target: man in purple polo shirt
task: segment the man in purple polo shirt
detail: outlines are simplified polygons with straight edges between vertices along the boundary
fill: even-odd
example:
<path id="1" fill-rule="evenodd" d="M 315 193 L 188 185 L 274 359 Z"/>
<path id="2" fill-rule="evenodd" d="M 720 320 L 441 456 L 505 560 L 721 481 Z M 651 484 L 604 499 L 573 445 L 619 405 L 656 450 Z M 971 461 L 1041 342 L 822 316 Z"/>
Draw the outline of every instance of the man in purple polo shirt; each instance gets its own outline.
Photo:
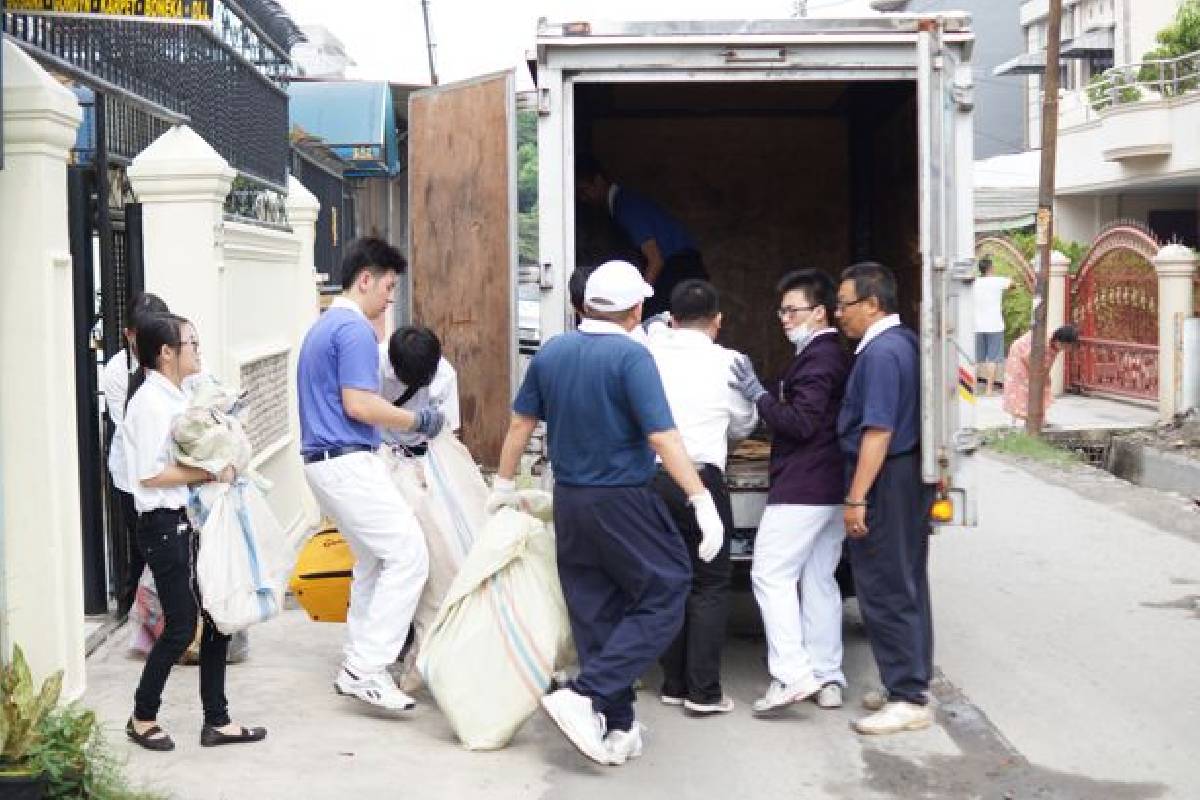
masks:
<path id="1" fill-rule="evenodd" d="M 397 687 L 385 668 L 395 661 L 405 641 L 427 574 L 428 560 L 424 540 L 413 513 L 389 477 L 387 468 L 376 451 L 381 443 L 381 427 L 436 436 L 444 417 L 436 407 L 411 411 L 398 408 L 380 396 L 378 343 L 371 322 L 379 318 L 391 302 L 398 276 L 408 265 L 398 250 L 381 240 L 368 237 L 352 242 L 343 263 L 343 292 L 307 332 L 298 359 L 298 396 L 305 477 L 323 513 L 334 520 L 355 556 L 343 665 L 334 685 L 337 692 L 389 710 L 410 710 L 415 702 Z"/>
<path id="2" fill-rule="evenodd" d="M 849 365 L 832 324 L 836 291 L 832 279 L 821 271 L 806 269 L 789 273 L 777 284 L 781 299 L 777 313 L 785 335 L 795 348 L 795 356 L 779 382 L 769 392 L 758 381 L 748 360 L 735 365 L 736 384 L 754 403 L 773 433 L 767 506 L 756 535 L 751 576 L 754 593 L 762 615 L 768 644 L 768 666 L 772 679 L 763 697 L 753 703 L 753 710 L 760 715 L 814 696 L 820 708 L 840 708 L 845 680 L 842 669 L 842 597 L 834 575 L 841 555 L 845 532 L 840 513 L 844 486 L 844 460 L 838 446 L 836 423 Z M 802 592 L 798 603 L 796 593 L 797 582 Z"/>

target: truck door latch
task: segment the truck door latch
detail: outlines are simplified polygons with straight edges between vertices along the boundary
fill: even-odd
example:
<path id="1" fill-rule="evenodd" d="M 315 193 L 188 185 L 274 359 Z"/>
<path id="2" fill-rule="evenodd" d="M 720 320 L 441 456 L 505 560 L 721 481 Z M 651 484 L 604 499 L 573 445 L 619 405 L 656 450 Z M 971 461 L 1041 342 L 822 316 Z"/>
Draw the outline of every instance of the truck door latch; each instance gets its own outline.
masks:
<path id="1" fill-rule="evenodd" d="M 965 282 L 973 282 L 977 276 L 977 261 L 973 258 L 963 258 L 954 260 L 951 274 L 954 279 Z"/>

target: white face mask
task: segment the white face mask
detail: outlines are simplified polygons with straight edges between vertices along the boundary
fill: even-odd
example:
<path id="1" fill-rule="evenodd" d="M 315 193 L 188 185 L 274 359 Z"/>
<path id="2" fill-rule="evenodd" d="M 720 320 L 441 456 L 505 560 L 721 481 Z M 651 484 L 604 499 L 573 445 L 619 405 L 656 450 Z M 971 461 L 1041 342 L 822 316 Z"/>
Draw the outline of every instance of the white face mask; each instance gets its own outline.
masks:
<path id="1" fill-rule="evenodd" d="M 785 331 L 785 334 L 797 351 L 801 350 L 815 335 L 815 330 L 810 329 L 808 326 L 804 325 Z"/>

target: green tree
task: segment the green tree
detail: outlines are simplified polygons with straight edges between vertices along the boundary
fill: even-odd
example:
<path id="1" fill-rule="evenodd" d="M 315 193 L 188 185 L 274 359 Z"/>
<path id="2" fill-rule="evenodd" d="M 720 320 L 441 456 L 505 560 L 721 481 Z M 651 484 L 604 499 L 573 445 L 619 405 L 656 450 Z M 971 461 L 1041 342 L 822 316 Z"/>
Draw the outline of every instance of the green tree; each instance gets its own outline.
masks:
<path id="1" fill-rule="evenodd" d="M 1200 0 L 1187 0 L 1180 5 L 1172 22 L 1160 31 L 1156 37 L 1159 46 L 1143 55 L 1143 62 L 1169 60 L 1195 53 L 1200 51 Z M 1157 86 L 1163 94 L 1168 96 L 1190 92 L 1198 86 L 1196 59 L 1189 64 L 1185 61 L 1178 64 L 1175 71 L 1166 65 L 1145 63 L 1139 73 L 1139 80 L 1145 83 L 1163 82 Z"/>
<path id="2" fill-rule="evenodd" d="M 521 262 L 534 263 L 538 262 L 538 168 L 536 130 L 537 126 L 536 113 L 530 109 L 517 112 L 517 179 L 518 201 L 518 249 Z"/>

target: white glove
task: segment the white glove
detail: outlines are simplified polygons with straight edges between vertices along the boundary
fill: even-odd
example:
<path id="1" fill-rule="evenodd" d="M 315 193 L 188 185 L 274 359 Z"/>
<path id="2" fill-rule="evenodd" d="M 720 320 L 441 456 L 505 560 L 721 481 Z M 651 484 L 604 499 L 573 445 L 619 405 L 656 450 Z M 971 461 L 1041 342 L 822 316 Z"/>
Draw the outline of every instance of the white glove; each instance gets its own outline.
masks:
<path id="1" fill-rule="evenodd" d="M 505 507 L 516 509 L 520 508 L 515 479 L 504 479 L 496 475 L 493 479 L 493 487 L 487 499 L 485 507 L 486 513 L 490 515 Z"/>
<path id="2" fill-rule="evenodd" d="M 725 530 L 710 492 L 704 492 L 687 498 L 694 511 L 702 536 L 698 549 L 699 558 L 706 563 L 710 562 L 717 556 L 723 545 Z"/>

